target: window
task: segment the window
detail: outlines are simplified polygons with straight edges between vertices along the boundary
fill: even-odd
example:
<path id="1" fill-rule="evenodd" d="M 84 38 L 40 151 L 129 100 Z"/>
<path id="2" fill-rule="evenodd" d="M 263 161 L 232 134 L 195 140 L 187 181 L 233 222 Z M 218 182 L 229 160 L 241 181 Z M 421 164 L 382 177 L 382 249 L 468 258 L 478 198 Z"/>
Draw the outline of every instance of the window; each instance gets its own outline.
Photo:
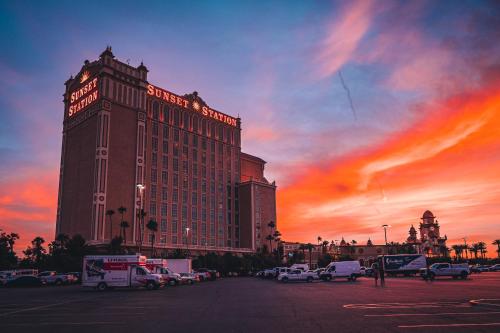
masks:
<path id="1" fill-rule="evenodd" d="M 152 164 L 156 166 L 157 162 L 157 155 L 156 153 L 152 153 Z"/>
<path id="2" fill-rule="evenodd" d="M 168 197 L 167 194 L 167 187 L 162 187 L 162 200 L 165 201 L 166 201 Z"/>
<path id="3" fill-rule="evenodd" d="M 198 180 L 197 178 L 193 178 L 192 181 L 192 189 L 196 191 L 198 188 Z"/>
<path id="4" fill-rule="evenodd" d="M 194 163 L 196 164 L 193 164 L 193 175 L 196 176 L 197 176 L 198 172 L 198 164 Z"/>
<path id="5" fill-rule="evenodd" d="M 187 146 L 183 146 L 183 156 L 184 158 L 188 158 L 188 148 Z"/>
<path id="6" fill-rule="evenodd" d="M 207 149 L 207 139 L 203 138 L 202 139 L 202 149 L 205 150 Z"/>
<path id="7" fill-rule="evenodd" d="M 152 149 L 153 151 L 157 151 L 158 149 L 158 138 L 154 137 L 152 139 Z"/>
<path id="8" fill-rule="evenodd" d="M 192 207 L 192 217 L 191 215 L 192 220 L 197 220 L 197 211 L 196 207 Z"/>
<path id="9" fill-rule="evenodd" d="M 163 155 L 162 158 L 162 168 L 164 169 L 168 169 L 168 157 L 167 155 Z"/>
<path id="10" fill-rule="evenodd" d="M 182 161 L 182 169 L 184 173 L 187 173 L 188 171 L 188 161 Z"/>
<path id="11" fill-rule="evenodd" d="M 152 135 L 157 136 L 158 136 L 158 124 L 157 122 L 153 122 L 152 125 Z"/>
<path id="12" fill-rule="evenodd" d="M 186 131 L 183 136 L 183 141 L 184 145 L 188 145 L 189 143 L 189 135 Z"/>
<path id="13" fill-rule="evenodd" d="M 157 194 L 157 186 L 155 185 L 151 185 L 151 198 L 156 198 Z"/>
<path id="14" fill-rule="evenodd" d="M 179 118 L 179 111 L 178 109 L 174 109 L 173 114 L 174 125 L 177 127 L 179 127 L 180 123 Z M 177 142 L 178 140 L 178 129 L 177 131 Z M 175 132 L 174 130 L 174 134 L 175 136 Z"/>
<path id="15" fill-rule="evenodd" d="M 172 233 L 177 233 L 177 221 L 175 220 L 173 221 L 172 222 Z"/>
<path id="16" fill-rule="evenodd" d="M 179 160 L 176 158 L 174 158 L 173 161 L 173 170 L 175 171 L 179 171 Z"/>
<path id="17" fill-rule="evenodd" d="M 198 146 L 198 137 L 197 135 L 193 135 L 192 139 L 193 141 L 193 146 L 196 147 Z"/>
<path id="18" fill-rule="evenodd" d="M 165 105 L 163 108 L 163 117 L 165 122 L 168 123 L 169 121 L 169 110 L 168 106 Z"/>
<path id="19" fill-rule="evenodd" d="M 191 200 L 191 204 L 193 205 L 197 205 L 197 194 L 196 192 L 192 192 Z"/>
<path id="20" fill-rule="evenodd" d="M 173 177 L 173 185 L 174 187 L 178 187 L 179 180 L 178 178 L 178 174 L 174 174 Z"/>
<path id="21" fill-rule="evenodd" d="M 167 140 L 163 140 L 162 143 L 162 149 L 163 153 L 168 153 L 168 142 Z"/>
<path id="22" fill-rule="evenodd" d="M 152 106 L 152 115 L 153 119 L 158 120 L 159 114 L 159 103 L 155 101 L 153 101 Z"/>
<path id="23" fill-rule="evenodd" d="M 194 162 L 197 162 L 198 158 L 197 160 L 198 155 L 198 151 L 195 149 L 193 149 L 192 152 L 192 158 Z"/>
<path id="24" fill-rule="evenodd" d="M 176 236 L 172 236 L 172 242 L 173 244 L 177 244 L 178 242 L 178 237 Z"/>
<path id="25" fill-rule="evenodd" d="M 176 143 L 173 147 L 173 155 L 176 157 L 180 156 L 179 155 L 179 149 L 177 144 Z"/>
<path id="26" fill-rule="evenodd" d="M 171 214 L 173 218 L 177 218 L 178 214 L 177 204 L 172 204 L 172 209 Z"/>
<path id="27" fill-rule="evenodd" d="M 174 129 L 174 140 L 175 142 L 179 142 L 179 131 L 178 129 Z"/>
<path id="28" fill-rule="evenodd" d="M 163 125 L 163 138 L 164 140 L 168 140 L 169 136 L 169 127 L 167 125 Z"/>
<path id="29" fill-rule="evenodd" d="M 205 193 L 206 193 L 207 187 L 207 185 L 206 180 L 202 180 L 202 192 Z"/>
<path id="30" fill-rule="evenodd" d="M 207 219 L 207 212 L 205 208 L 203 208 L 202 211 L 202 220 L 204 223 Z M 205 227 L 206 229 L 206 224 Z"/>
<path id="31" fill-rule="evenodd" d="M 167 216 L 167 205 L 166 203 L 162 203 L 161 206 L 161 216 Z"/>
<path id="32" fill-rule="evenodd" d="M 173 192 L 173 196 L 172 201 L 174 202 L 178 202 L 178 190 L 174 189 Z"/>
<path id="33" fill-rule="evenodd" d="M 162 171 L 162 184 L 167 184 L 168 182 L 168 175 L 166 171 Z"/>
<path id="34" fill-rule="evenodd" d="M 184 190 L 182 192 L 182 201 L 183 203 L 187 203 L 188 199 L 188 192 Z"/>
<path id="35" fill-rule="evenodd" d="M 151 169 L 151 181 L 152 183 L 156 183 L 157 181 L 157 169 Z"/>
<path id="36" fill-rule="evenodd" d="M 150 210 L 149 215 L 152 216 L 156 216 L 157 211 L 156 208 L 156 203 L 155 201 L 151 201 L 150 204 Z"/>
<path id="37" fill-rule="evenodd" d="M 183 205 L 182 208 L 182 218 L 183 220 L 187 219 L 187 206 Z"/>

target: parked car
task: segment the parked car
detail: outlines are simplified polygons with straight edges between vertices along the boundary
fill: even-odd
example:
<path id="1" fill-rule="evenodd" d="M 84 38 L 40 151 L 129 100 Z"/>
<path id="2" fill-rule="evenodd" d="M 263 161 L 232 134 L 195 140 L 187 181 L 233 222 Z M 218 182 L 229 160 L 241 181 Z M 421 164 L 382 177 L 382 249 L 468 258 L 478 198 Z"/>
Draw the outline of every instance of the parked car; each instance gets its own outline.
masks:
<path id="1" fill-rule="evenodd" d="M 351 281 L 355 281 L 361 274 L 360 269 L 360 265 L 358 261 L 341 261 L 337 262 L 333 262 L 328 265 L 323 273 L 320 274 L 320 278 L 325 281 L 329 281 L 339 277 L 346 278 Z"/>
<path id="2" fill-rule="evenodd" d="M 72 275 L 74 278 L 73 283 L 81 283 L 82 275 L 82 273 L 80 272 L 69 272 L 68 274 Z"/>
<path id="3" fill-rule="evenodd" d="M 42 282 L 41 279 L 35 276 L 23 275 L 25 276 L 20 276 L 10 279 L 6 282 L 5 287 L 33 287 L 42 286 Z"/>
<path id="4" fill-rule="evenodd" d="M 471 273 L 480 273 L 489 271 L 490 267 L 485 265 L 477 265 L 473 266 L 469 266 L 469 269 Z"/>
<path id="5" fill-rule="evenodd" d="M 180 273 L 180 283 L 182 284 L 186 284 L 191 285 L 198 281 L 198 279 L 196 275 L 192 273 Z"/>
<path id="6" fill-rule="evenodd" d="M 47 284 L 48 285 L 52 284 L 57 285 L 69 284 L 75 282 L 76 282 L 77 278 L 71 274 L 65 273 L 58 273 L 54 271 L 46 271 L 39 273 L 38 276 L 43 284 Z"/>
<path id="7" fill-rule="evenodd" d="M 497 272 L 495 271 L 500 271 L 500 264 L 496 264 L 494 265 L 490 267 L 489 267 L 488 271 Z"/>
<path id="8" fill-rule="evenodd" d="M 205 279 L 211 280 L 212 281 L 216 280 L 217 276 L 217 271 L 208 269 L 206 268 L 200 268 L 195 271 L 195 272 L 200 273 L 207 273 L 209 274 L 205 274 Z"/>
<path id="9" fill-rule="evenodd" d="M 294 264 L 289 268 L 293 270 L 295 269 L 299 269 L 304 271 L 308 271 L 309 269 L 309 265 L 307 264 Z"/>
<path id="10" fill-rule="evenodd" d="M 460 278 L 465 280 L 470 273 L 469 268 L 467 264 L 460 264 L 440 263 L 436 263 L 427 268 L 421 269 L 420 274 L 426 281 L 428 279 L 433 280 L 437 277 L 445 276 L 452 277 L 455 279 Z"/>
<path id="11" fill-rule="evenodd" d="M 311 282 L 315 279 L 318 279 L 318 275 L 316 273 L 305 271 L 299 269 L 295 269 L 293 270 L 288 271 L 290 272 L 281 273 L 278 277 L 278 281 L 284 282 L 285 283 L 291 281 L 302 281 Z"/>

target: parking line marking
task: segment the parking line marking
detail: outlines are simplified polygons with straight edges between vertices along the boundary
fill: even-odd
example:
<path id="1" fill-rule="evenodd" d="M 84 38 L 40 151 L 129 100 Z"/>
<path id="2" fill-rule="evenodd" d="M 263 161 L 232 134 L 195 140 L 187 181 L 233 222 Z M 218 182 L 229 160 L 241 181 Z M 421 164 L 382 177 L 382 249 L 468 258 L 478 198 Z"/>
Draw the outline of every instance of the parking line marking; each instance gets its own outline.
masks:
<path id="1" fill-rule="evenodd" d="M 410 325 L 399 325 L 398 328 L 413 328 L 434 327 L 457 327 L 478 326 L 500 326 L 500 322 L 496 322 L 498 323 L 470 323 L 450 324 L 430 324 Z"/>
<path id="2" fill-rule="evenodd" d="M 363 316 L 368 317 L 393 317 L 412 316 L 430 316 L 451 315 L 479 315 L 496 314 L 500 314 L 500 312 L 494 312 L 490 311 L 490 312 L 458 312 L 436 313 L 413 313 L 391 314 L 366 314 Z"/>
<path id="3" fill-rule="evenodd" d="M 53 325 L 125 325 L 128 323 L 122 322 L 43 322 L 41 323 L 11 323 L 1 324 L 4 326 L 33 326 L 46 325 L 44 326 Z"/>
<path id="4" fill-rule="evenodd" d="M 40 306 L 29 308 L 22 309 L 14 311 L 3 313 L 0 314 L 0 317 L 4 317 L 8 315 L 18 313 L 36 310 L 43 309 L 60 305 L 62 305 L 77 302 L 93 298 L 99 298 L 97 297 L 86 297 L 88 298 L 83 298 L 66 301 L 47 305 Z"/>
<path id="5" fill-rule="evenodd" d="M 379 309 L 402 308 L 426 308 L 449 307 L 470 307 L 469 303 L 453 302 L 427 302 L 423 303 L 380 303 L 358 304 L 347 304 L 343 306 L 344 308 L 355 309 Z"/>

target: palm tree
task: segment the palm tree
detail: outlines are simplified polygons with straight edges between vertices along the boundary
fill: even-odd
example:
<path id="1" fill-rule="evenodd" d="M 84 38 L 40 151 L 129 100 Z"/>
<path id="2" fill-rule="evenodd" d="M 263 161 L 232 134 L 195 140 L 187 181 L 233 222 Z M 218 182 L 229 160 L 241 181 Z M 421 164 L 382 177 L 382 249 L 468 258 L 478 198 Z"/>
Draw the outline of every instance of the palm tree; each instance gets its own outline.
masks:
<path id="1" fill-rule="evenodd" d="M 122 220 L 120 224 L 120 227 L 122 231 L 121 234 L 123 233 L 123 242 L 126 243 L 126 229 L 130 227 L 129 223 L 126 221 Z"/>
<path id="2" fill-rule="evenodd" d="M 455 260 L 457 260 L 461 259 L 462 249 L 463 251 L 462 245 L 458 245 L 458 244 L 456 245 L 452 245 L 451 247 L 455 253 Z"/>
<path id="3" fill-rule="evenodd" d="M 139 231 L 138 248 L 138 252 L 141 253 L 142 246 L 143 240 L 144 218 L 145 218 L 147 214 L 144 210 L 145 209 L 141 209 L 137 212 L 137 216 L 139 220 Z"/>
<path id="4" fill-rule="evenodd" d="M 474 256 L 476 260 L 478 259 L 477 254 L 479 251 L 479 247 L 478 243 L 474 243 L 469 247 L 469 251 L 474 254 Z"/>
<path id="5" fill-rule="evenodd" d="M 124 214 L 127 210 L 127 208 L 123 206 L 120 206 L 118 209 L 118 211 L 121 215 L 120 228 L 121 226 L 121 225 L 124 219 Z M 121 228 L 120 231 L 120 237 L 122 237 L 123 228 Z"/>
<path id="6" fill-rule="evenodd" d="M 492 244 L 493 245 L 497 245 L 498 248 L 496 252 L 497 252 L 499 259 L 500 257 L 500 239 L 497 239 L 493 241 Z"/>
<path id="7" fill-rule="evenodd" d="M 276 225 L 274 221 L 270 221 L 268 224 L 268 227 L 272 229 L 273 229 L 277 226 Z"/>
<path id="8" fill-rule="evenodd" d="M 321 235 L 320 237 L 319 235 L 317 238 L 318 245 L 321 243 L 322 239 Z"/>
<path id="9" fill-rule="evenodd" d="M 154 219 L 150 219 L 147 224 L 146 227 L 152 234 L 151 237 L 151 253 L 153 257 L 154 255 L 154 249 L 155 233 L 157 232 L 158 228 L 158 224 Z"/>
<path id="10" fill-rule="evenodd" d="M 303 251 L 302 252 L 302 256 L 304 261 L 305 261 L 305 249 L 307 249 L 307 246 L 304 244 L 300 244 L 299 246 L 299 250 Z"/>
<path id="11" fill-rule="evenodd" d="M 321 245 L 322 245 L 322 252 L 325 253 L 326 253 L 326 250 L 329 244 L 329 241 L 325 240 L 324 240 Z"/>
<path id="12" fill-rule="evenodd" d="M 265 239 L 269 241 L 269 243 L 270 247 L 269 252 L 272 253 L 272 242 L 274 239 L 274 238 L 271 234 L 267 236 L 266 237 Z"/>
<path id="13" fill-rule="evenodd" d="M 310 243 L 307 243 L 305 246 L 306 250 L 307 249 L 309 253 L 309 268 L 311 268 L 312 264 L 312 251 L 314 247 L 315 246 Z"/>
<path id="14" fill-rule="evenodd" d="M 486 251 L 486 246 L 485 242 L 478 242 L 478 248 L 481 255 L 481 258 L 484 259 Z"/>
<path id="15" fill-rule="evenodd" d="M 115 213 L 115 211 L 111 209 L 106 211 L 106 216 L 110 217 L 109 218 L 110 226 L 110 244 L 113 237 L 113 234 L 112 229 L 113 231 L 112 224 L 112 217 Z"/>

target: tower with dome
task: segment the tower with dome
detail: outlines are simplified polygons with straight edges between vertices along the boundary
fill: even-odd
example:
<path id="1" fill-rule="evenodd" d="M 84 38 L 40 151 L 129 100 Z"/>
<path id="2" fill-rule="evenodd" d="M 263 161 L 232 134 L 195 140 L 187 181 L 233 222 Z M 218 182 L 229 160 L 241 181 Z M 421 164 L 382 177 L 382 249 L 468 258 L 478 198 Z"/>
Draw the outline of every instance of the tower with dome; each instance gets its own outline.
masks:
<path id="1" fill-rule="evenodd" d="M 440 234 L 440 226 L 436 217 L 431 211 L 427 210 L 423 214 L 419 227 L 420 235 L 420 240 L 417 236 L 417 232 L 413 225 L 411 227 L 409 231 L 409 236 L 407 239 L 407 243 L 412 244 L 418 249 L 420 253 L 426 254 L 429 256 L 448 256 L 448 250 L 446 246 L 447 236 L 441 237 Z"/>

